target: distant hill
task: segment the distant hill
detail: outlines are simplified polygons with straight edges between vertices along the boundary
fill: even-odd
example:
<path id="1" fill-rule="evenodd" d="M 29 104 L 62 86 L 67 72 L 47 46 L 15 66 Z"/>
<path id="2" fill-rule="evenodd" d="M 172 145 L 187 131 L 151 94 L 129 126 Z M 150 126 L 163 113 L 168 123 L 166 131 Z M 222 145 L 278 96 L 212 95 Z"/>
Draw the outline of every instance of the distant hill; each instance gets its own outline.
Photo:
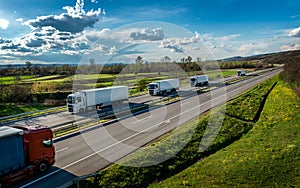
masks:
<path id="1" fill-rule="evenodd" d="M 267 62 L 277 63 L 279 64 L 283 63 L 292 58 L 294 58 L 298 56 L 300 56 L 300 50 L 297 50 L 293 51 L 281 52 L 265 54 L 256 55 L 245 57 L 238 56 L 229 58 L 222 59 L 220 60 L 224 62 L 237 61 L 250 61 L 259 60 Z"/>

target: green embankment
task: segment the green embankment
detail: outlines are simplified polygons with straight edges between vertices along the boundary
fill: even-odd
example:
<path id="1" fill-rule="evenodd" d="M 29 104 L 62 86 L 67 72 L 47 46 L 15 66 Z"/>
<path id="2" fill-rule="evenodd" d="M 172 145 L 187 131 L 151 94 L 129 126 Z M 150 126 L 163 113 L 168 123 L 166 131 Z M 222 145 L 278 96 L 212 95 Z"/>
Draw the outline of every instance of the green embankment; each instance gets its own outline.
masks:
<path id="1" fill-rule="evenodd" d="M 278 84 L 273 90 L 268 97 L 260 118 L 251 131 L 239 140 L 227 147 L 208 157 L 201 160 L 192 166 L 172 177 L 159 183 L 154 183 L 149 187 L 181 187 L 185 186 L 192 187 L 299 187 L 300 185 L 300 101 L 290 88 L 282 81 L 278 80 Z"/>
<path id="2" fill-rule="evenodd" d="M 48 108 L 50 108 L 42 105 L 27 105 L 19 104 L 9 103 L 7 104 L 0 104 L 0 117 L 3 117 L 18 114 L 29 112 L 32 112 L 38 110 L 43 110 Z"/>
<path id="3" fill-rule="evenodd" d="M 159 182 L 183 171 L 200 160 L 204 161 L 212 157 L 217 155 L 222 151 L 227 150 L 229 145 L 235 145 L 249 136 L 252 140 L 252 133 L 261 122 L 271 122 L 270 118 L 267 121 L 265 117 L 266 110 L 265 110 L 259 123 L 255 124 L 255 119 L 262 103 L 269 90 L 278 79 L 277 77 L 267 81 L 248 91 L 226 104 L 226 110 L 224 119 L 222 118 L 224 115 L 224 106 L 218 108 L 196 120 L 191 121 L 181 126 L 174 132 L 162 137 L 156 142 L 152 143 L 119 162 L 129 166 L 125 166 L 114 164 L 100 172 L 96 177 L 98 179 L 90 178 L 86 181 L 81 182 L 82 187 L 146 187 L 156 182 Z M 222 122 L 222 126 L 216 138 L 210 147 L 203 152 L 199 152 L 200 142 L 205 132 L 207 125 L 210 120 L 210 116 L 214 118 L 213 122 Z M 176 186 L 180 187 L 187 184 L 185 179 L 176 181 L 179 177 L 174 177 L 174 179 L 155 186 L 169 187 Z M 153 163 L 171 153 L 172 157 L 167 160 L 156 165 L 144 167 L 131 167 L 129 165 L 140 166 L 144 166 Z M 206 172 L 210 173 L 222 173 L 222 169 L 217 167 L 222 164 L 224 160 L 215 164 L 212 162 L 209 164 L 216 165 Z M 256 148 L 256 144 L 248 143 L 250 148 L 246 148 L 240 154 L 250 151 L 249 154 L 253 154 L 252 150 Z M 196 172 L 193 173 L 204 177 L 201 181 L 205 182 L 205 172 Z M 238 155 L 237 151 L 231 151 L 227 154 Z M 296 145 L 291 144 L 288 148 L 294 150 Z M 276 151 L 276 147 L 270 146 L 269 150 Z M 237 169 L 231 169 L 236 172 L 235 176 L 240 173 Z M 279 88 L 286 87 L 280 82 Z M 178 149 L 182 149 L 176 154 L 172 155 Z M 270 167 L 266 164 L 263 168 L 267 169 Z M 205 184 L 208 185 L 214 185 L 218 186 L 218 184 Z M 188 138 L 192 134 L 191 140 Z M 268 142 L 269 146 L 273 142 Z M 198 187 L 198 183 L 193 186 Z M 240 148 L 238 145 L 235 150 Z M 255 125 L 255 129 L 251 128 Z M 186 173 L 183 177 L 187 177 Z M 288 104 L 287 108 L 291 107 Z M 268 139 L 262 137 L 261 139 Z M 247 133 L 251 130 L 250 134 Z M 269 157 L 269 163 L 271 162 Z"/>

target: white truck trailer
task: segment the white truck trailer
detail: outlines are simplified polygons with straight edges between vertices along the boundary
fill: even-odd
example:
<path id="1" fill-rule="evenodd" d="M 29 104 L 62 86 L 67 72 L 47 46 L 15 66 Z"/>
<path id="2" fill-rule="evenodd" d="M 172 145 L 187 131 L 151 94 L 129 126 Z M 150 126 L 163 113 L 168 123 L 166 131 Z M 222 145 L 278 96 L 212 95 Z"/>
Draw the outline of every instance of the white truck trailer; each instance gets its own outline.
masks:
<path id="1" fill-rule="evenodd" d="M 194 76 L 190 78 L 190 83 L 191 87 L 196 87 L 207 86 L 208 84 L 208 76 L 206 75 L 196 75 L 198 76 Z"/>
<path id="2" fill-rule="evenodd" d="M 82 90 L 78 92 L 68 95 L 67 100 L 67 107 L 69 112 L 74 113 L 80 113 L 91 110 L 96 109 L 102 108 L 103 107 L 112 105 L 114 103 L 123 103 L 123 102 L 128 100 L 128 87 L 126 86 L 112 86 L 114 87 L 100 88 L 86 90 Z"/>
<path id="3" fill-rule="evenodd" d="M 148 91 L 150 95 L 165 95 L 169 93 L 175 92 L 178 88 L 179 90 L 179 79 L 168 79 L 166 80 L 162 80 L 155 82 L 150 83 L 148 86 Z"/>

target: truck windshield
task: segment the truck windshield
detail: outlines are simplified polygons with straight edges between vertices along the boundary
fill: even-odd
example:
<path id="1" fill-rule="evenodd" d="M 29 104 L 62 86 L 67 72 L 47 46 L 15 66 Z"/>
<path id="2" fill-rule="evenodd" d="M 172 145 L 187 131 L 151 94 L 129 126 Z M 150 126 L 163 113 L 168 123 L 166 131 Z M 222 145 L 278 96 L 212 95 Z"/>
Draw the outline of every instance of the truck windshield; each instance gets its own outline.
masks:
<path id="1" fill-rule="evenodd" d="M 75 97 L 69 96 L 68 95 L 67 102 L 69 104 L 75 104 Z"/>
<path id="2" fill-rule="evenodd" d="M 148 89 L 155 89 L 156 88 L 156 84 L 149 84 Z"/>

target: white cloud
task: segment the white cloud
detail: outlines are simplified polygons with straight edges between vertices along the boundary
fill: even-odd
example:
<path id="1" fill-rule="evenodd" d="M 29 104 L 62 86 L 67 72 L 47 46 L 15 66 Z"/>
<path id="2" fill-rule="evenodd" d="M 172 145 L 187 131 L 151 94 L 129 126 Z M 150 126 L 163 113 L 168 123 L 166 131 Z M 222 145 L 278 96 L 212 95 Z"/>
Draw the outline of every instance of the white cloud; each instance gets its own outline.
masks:
<path id="1" fill-rule="evenodd" d="M 108 52 L 108 53 L 105 54 L 109 56 L 117 54 L 117 48 L 114 46 L 110 48 Z"/>
<path id="2" fill-rule="evenodd" d="M 1 18 L 0 19 L 0 28 L 4 29 L 5 31 L 8 27 L 10 22 L 8 20 Z"/>
<path id="3" fill-rule="evenodd" d="M 241 46 L 237 49 L 237 53 L 238 52 L 242 55 L 246 56 L 250 55 L 261 54 L 266 52 L 270 44 L 271 43 L 261 42 L 255 42 L 257 43 L 253 43 L 241 44 Z"/>
<path id="4" fill-rule="evenodd" d="M 281 50 L 285 51 L 289 51 L 300 50 L 300 45 L 298 44 L 287 44 L 289 45 L 285 45 L 281 46 Z"/>
<path id="5" fill-rule="evenodd" d="M 293 37 L 300 37 L 300 27 L 296 28 L 290 31 L 288 35 L 288 36 Z"/>
<path id="6" fill-rule="evenodd" d="M 231 34 L 233 35 L 229 35 L 221 37 L 217 38 L 219 37 L 215 38 L 217 40 L 224 41 L 222 42 L 227 41 L 228 41 L 241 36 L 240 34 Z"/>
<path id="7" fill-rule="evenodd" d="M 184 46 L 191 44 L 196 43 L 200 41 L 200 35 L 196 31 L 195 36 L 188 38 L 187 37 L 181 38 L 169 38 L 163 39 L 160 43 L 159 47 L 162 48 L 168 48 L 172 50 L 170 51 L 177 52 L 182 52 Z"/>
<path id="8" fill-rule="evenodd" d="M 293 19 L 296 18 L 300 17 L 300 15 L 292 15 L 294 16 L 289 17 Z"/>
<path id="9" fill-rule="evenodd" d="M 16 21 L 21 22 L 25 21 L 22 19 L 24 18 L 17 18 Z"/>

